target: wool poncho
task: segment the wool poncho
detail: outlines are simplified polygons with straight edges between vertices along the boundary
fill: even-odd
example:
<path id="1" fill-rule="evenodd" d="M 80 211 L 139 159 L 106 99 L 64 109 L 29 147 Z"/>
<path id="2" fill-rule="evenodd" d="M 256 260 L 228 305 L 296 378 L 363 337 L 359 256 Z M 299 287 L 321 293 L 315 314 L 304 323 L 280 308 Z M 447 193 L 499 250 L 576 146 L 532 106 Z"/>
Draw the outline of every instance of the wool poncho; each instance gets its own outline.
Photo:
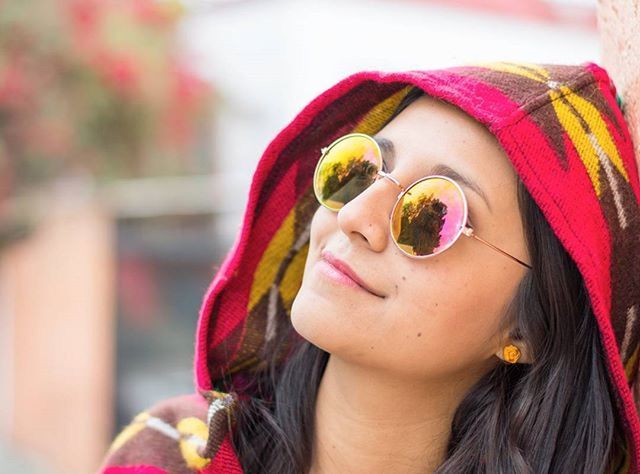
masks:
<path id="1" fill-rule="evenodd" d="M 234 244 L 213 276 L 203 299 L 195 336 L 194 393 L 161 401 L 138 414 L 113 441 L 101 469 L 107 473 L 242 472 L 231 438 L 234 405 L 243 394 L 224 393 L 223 379 L 248 376 L 264 367 L 263 351 L 288 327 L 291 305 L 301 284 L 309 242 L 309 223 L 318 205 L 312 189 L 313 173 L 322 147 L 350 132 L 376 134 L 414 85 L 433 96 L 456 106 L 486 126 L 502 146 L 517 173 L 583 277 L 600 333 L 609 377 L 615 389 L 615 406 L 622 421 L 628 454 L 617 472 L 640 473 L 640 378 L 638 371 L 640 337 L 640 185 L 631 137 L 619 103 L 616 88 L 605 69 L 590 61 L 576 65 L 493 62 L 467 64 L 442 69 L 399 71 L 363 71 L 348 76 L 312 100 L 267 146 L 254 172 L 243 220 Z"/>

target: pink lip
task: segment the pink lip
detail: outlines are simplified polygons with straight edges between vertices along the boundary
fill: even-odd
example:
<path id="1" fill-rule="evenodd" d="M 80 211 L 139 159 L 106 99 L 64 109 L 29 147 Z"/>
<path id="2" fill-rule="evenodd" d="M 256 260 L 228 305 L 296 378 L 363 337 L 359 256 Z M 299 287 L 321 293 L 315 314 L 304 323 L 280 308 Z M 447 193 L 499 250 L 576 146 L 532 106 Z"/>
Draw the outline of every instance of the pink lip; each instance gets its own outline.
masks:
<path id="1" fill-rule="evenodd" d="M 321 252 L 321 260 L 318 262 L 320 270 L 326 275 L 349 286 L 361 288 L 376 296 L 383 298 L 384 296 L 371 289 L 358 275 L 350 266 L 336 257 L 328 251 L 325 250 Z"/>

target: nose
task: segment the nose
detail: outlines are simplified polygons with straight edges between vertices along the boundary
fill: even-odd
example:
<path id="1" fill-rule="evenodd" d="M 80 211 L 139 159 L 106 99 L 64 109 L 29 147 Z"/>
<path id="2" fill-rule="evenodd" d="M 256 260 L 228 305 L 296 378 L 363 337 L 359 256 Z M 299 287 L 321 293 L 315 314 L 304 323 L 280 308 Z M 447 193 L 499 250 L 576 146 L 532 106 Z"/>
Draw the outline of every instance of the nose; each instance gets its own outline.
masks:
<path id="1" fill-rule="evenodd" d="M 372 251 L 383 252 L 389 240 L 389 216 L 391 209 L 399 190 L 395 183 L 399 186 L 396 180 L 385 173 L 380 172 L 374 183 L 353 199 L 345 204 L 337 213 L 337 221 L 340 228 L 354 244 L 367 245 Z M 383 176 L 390 179 L 382 179 Z"/>

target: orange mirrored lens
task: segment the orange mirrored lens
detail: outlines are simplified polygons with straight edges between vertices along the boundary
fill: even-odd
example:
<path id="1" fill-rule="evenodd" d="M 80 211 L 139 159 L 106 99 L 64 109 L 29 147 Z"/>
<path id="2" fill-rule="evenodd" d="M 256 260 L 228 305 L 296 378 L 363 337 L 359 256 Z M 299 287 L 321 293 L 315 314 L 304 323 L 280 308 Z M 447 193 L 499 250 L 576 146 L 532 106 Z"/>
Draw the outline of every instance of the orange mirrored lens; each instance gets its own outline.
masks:
<path id="1" fill-rule="evenodd" d="M 461 232 L 466 220 L 464 198 L 459 188 L 452 182 L 444 178 L 430 177 L 413 184 L 400 198 L 394 207 L 391 218 L 391 230 L 392 236 L 399 248 L 410 256 L 424 256 L 439 252 L 449 247 L 457 239 Z"/>
<path id="2" fill-rule="evenodd" d="M 324 205 L 333 210 L 338 210 L 361 193 L 374 182 L 382 161 L 379 149 L 371 137 L 360 135 L 347 135 L 330 146 L 318 163 L 314 177 L 314 189 L 317 199 Z"/>

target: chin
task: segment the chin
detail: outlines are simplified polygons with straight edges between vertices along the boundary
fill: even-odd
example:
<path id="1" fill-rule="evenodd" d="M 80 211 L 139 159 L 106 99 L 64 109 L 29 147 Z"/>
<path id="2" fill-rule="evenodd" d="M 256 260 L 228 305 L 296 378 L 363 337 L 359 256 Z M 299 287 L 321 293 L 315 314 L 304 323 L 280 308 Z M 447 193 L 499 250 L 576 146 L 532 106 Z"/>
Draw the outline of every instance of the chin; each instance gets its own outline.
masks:
<path id="1" fill-rule="evenodd" d="M 293 301 L 291 309 L 291 322 L 293 327 L 298 334 L 304 338 L 315 344 L 315 340 L 320 336 L 319 332 L 322 332 L 323 321 L 318 307 L 313 305 L 313 299 L 303 287 L 299 291 Z"/>
<path id="2" fill-rule="evenodd" d="M 338 312 L 333 308 L 328 307 L 324 302 L 311 292 L 301 288 L 294 300 L 291 309 L 291 323 L 295 331 L 302 337 L 311 343 L 328 352 L 332 352 L 336 345 L 344 335 L 345 330 L 335 330 L 344 325 L 339 322 L 334 320 Z"/>
<path id="3" fill-rule="evenodd" d="M 342 311 L 335 307 L 335 300 L 328 300 L 319 296 L 313 291 L 305 290 L 304 284 L 294 299 L 291 309 L 291 323 L 294 329 L 300 336 L 321 349 L 329 353 L 338 355 L 345 358 L 352 358 L 354 353 L 363 353 L 356 348 L 367 343 L 360 339 L 364 332 L 358 330 L 351 319 L 345 320 L 343 315 L 353 313 Z"/>

